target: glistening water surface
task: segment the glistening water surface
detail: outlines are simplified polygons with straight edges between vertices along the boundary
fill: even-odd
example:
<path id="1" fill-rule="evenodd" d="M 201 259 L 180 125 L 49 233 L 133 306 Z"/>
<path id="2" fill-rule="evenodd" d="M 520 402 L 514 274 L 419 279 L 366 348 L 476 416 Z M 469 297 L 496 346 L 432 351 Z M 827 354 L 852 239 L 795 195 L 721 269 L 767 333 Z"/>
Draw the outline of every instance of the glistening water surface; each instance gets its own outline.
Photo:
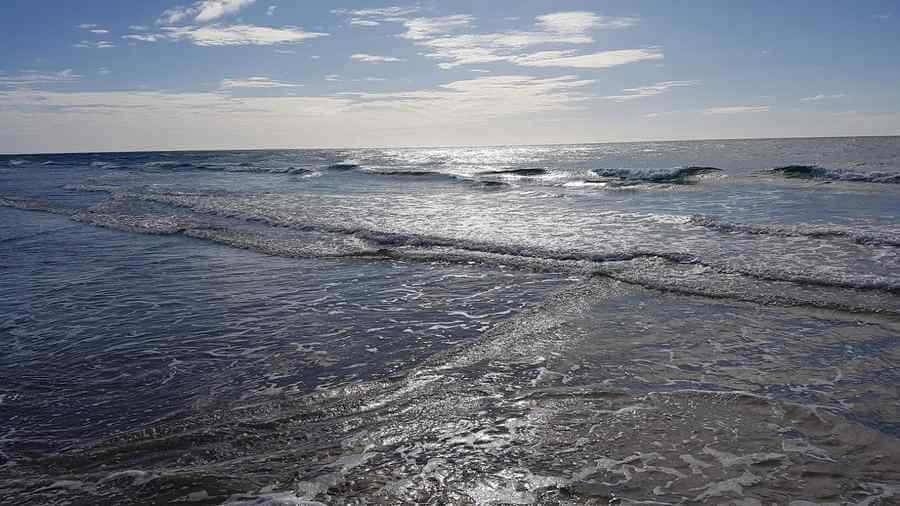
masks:
<path id="1" fill-rule="evenodd" d="M 893 137 L 472 148 L 132 153 L 0 156 L 0 498 L 11 504 L 661 504 L 900 504 L 900 405 L 898 397 L 900 139 Z"/>

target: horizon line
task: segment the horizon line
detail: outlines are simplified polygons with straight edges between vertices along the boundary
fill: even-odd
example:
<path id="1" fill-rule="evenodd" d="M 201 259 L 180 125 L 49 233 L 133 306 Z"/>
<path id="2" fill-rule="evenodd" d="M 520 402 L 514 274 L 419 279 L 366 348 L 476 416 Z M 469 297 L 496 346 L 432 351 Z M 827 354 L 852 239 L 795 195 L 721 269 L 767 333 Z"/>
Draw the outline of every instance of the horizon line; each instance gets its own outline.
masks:
<path id="1" fill-rule="evenodd" d="M 760 137 L 715 138 L 638 140 L 620 141 L 556 143 L 506 144 L 436 145 L 427 145 L 343 147 L 295 147 L 291 148 L 281 147 L 250 148 L 178 149 L 138 149 L 118 151 L 96 151 L 92 150 L 82 151 L 58 152 L 1 153 L 0 156 L 21 156 L 95 154 L 134 153 L 187 153 L 191 152 L 268 151 L 337 150 L 396 149 L 436 149 L 459 148 L 497 148 L 501 147 L 554 146 L 656 143 L 702 142 L 741 141 L 785 140 L 839 139 L 900 137 L 900 133 L 889 135 L 852 135 L 816 136 Z"/>

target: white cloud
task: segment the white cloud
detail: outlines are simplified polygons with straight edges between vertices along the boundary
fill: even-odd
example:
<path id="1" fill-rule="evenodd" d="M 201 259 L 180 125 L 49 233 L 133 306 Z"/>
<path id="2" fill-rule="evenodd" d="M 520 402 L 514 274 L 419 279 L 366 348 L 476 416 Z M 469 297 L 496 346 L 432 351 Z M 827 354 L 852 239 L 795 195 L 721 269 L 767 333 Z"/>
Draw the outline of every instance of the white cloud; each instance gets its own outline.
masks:
<path id="1" fill-rule="evenodd" d="M 98 42 L 84 40 L 79 43 L 74 45 L 74 47 L 79 48 L 102 49 L 117 47 L 115 45 L 107 41 L 96 41 Z"/>
<path id="2" fill-rule="evenodd" d="M 601 98 L 621 102 L 659 95 L 673 88 L 680 87 L 688 87 L 698 85 L 699 81 L 666 81 L 660 82 L 653 85 L 633 88 L 625 88 L 622 95 L 606 96 Z"/>
<path id="3" fill-rule="evenodd" d="M 523 66 L 544 67 L 601 68 L 645 60 L 661 59 L 663 55 L 659 49 L 634 49 L 611 51 L 580 55 L 571 51 L 544 51 L 532 54 L 523 53 L 524 49 L 534 46 L 554 44 L 591 44 L 594 40 L 590 31 L 600 29 L 616 29 L 634 26 L 639 21 L 635 18 L 618 18 L 599 16 L 591 12 L 574 11 L 547 14 L 535 18 L 535 29 L 530 31 L 511 31 L 492 33 L 457 33 L 472 27 L 474 20 L 473 16 L 459 15 L 429 18 L 394 19 L 405 26 L 406 31 L 398 36 L 413 41 L 427 50 L 426 56 L 437 61 L 440 68 L 448 69 L 461 65 L 497 62 L 507 62 Z"/>
<path id="4" fill-rule="evenodd" d="M 510 61 L 519 65 L 534 67 L 560 67 L 583 68 L 605 68 L 643 61 L 663 59 L 663 55 L 658 49 L 630 49 L 622 50 L 605 51 L 581 55 L 577 55 L 570 51 L 545 51 L 528 55 L 512 57 Z"/>
<path id="5" fill-rule="evenodd" d="M 831 95 L 819 94 L 814 96 L 805 97 L 800 100 L 805 101 L 816 101 L 837 99 L 842 98 L 846 96 L 845 94 L 835 94 Z"/>
<path id="6" fill-rule="evenodd" d="M 333 82 L 336 81 L 340 81 L 342 80 L 340 75 L 338 74 L 328 74 L 324 76 L 324 80 Z"/>
<path id="7" fill-rule="evenodd" d="M 34 70 L 27 70 L 11 76 L 0 75 L 0 86 L 8 86 L 46 84 L 71 83 L 79 81 L 83 76 L 75 73 L 72 69 L 67 69 L 60 71 L 47 73 Z"/>
<path id="8" fill-rule="evenodd" d="M 511 117 L 542 112 L 574 110 L 579 102 L 590 97 L 578 89 L 593 83 L 593 80 L 580 80 L 575 76 L 564 76 L 552 78 L 541 78 L 529 76 L 506 75 L 480 77 L 473 79 L 453 82 L 430 89 L 405 92 L 377 93 L 346 93 L 341 96 L 353 96 L 356 100 L 350 109 L 357 111 L 379 111 L 383 115 L 395 115 L 432 118 L 437 123 L 465 123 L 489 121 L 501 117 Z"/>
<path id="9" fill-rule="evenodd" d="M 410 7 L 390 6 L 392 7 L 368 9 L 335 9 L 331 11 L 332 14 L 347 15 L 357 17 L 393 18 L 396 18 L 409 15 L 419 11 L 419 7 Z"/>
<path id="10" fill-rule="evenodd" d="M 471 15 L 453 15 L 449 16 L 429 18 L 421 17 L 402 21 L 407 30 L 406 33 L 400 35 L 400 37 L 413 40 L 421 40 L 451 33 L 459 28 L 468 27 L 474 19 Z"/>
<path id="11" fill-rule="evenodd" d="M 380 63 L 397 62 L 406 61 L 400 58 L 381 56 L 372 55 L 364 54 L 353 54 L 350 58 L 354 60 L 363 62 L 368 63 Z"/>
<path id="12" fill-rule="evenodd" d="M 149 28 L 147 26 L 139 25 L 133 25 L 129 26 L 129 29 L 135 31 L 147 31 Z"/>
<path id="13" fill-rule="evenodd" d="M 96 24 L 81 24 L 77 26 L 79 28 L 87 30 L 88 30 L 100 27 Z"/>
<path id="14" fill-rule="evenodd" d="M 592 29 L 615 29 L 631 27 L 638 23 L 637 18 L 598 16 L 592 12 L 575 11 L 571 12 L 562 12 L 543 15 L 536 18 L 538 27 L 544 31 L 563 34 L 572 33 L 582 33 Z"/>
<path id="15" fill-rule="evenodd" d="M 301 84 L 284 82 L 272 80 L 270 77 L 257 76 L 244 79 L 226 79 L 222 81 L 221 89 L 228 89 L 249 88 L 253 89 L 272 88 L 290 88 L 304 86 Z"/>
<path id="16" fill-rule="evenodd" d="M 350 25 L 370 27 L 374 26 L 378 26 L 382 23 L 375 21 L 355 18 L 350 20 Z"/>
<path id="17" fill-rule="evenodd" d="M 130 34 L 122 36 L 123 39 L 132 40 L 142 41 L 147 42 L 156 42 L 165 38 L 165 36 L 160 34 Z"/>
<path id="18" fill-rule="evenodd" d="M 670 116 L 675 114 L 679 114 L 681 111 L 676 110 L 672 111 L 664 111 L 656 112 L 645 114 L 641 117 L 650 119 Z"/>
<path id="19" fill-rule="evenodd" d="M 371 77 L 367 77 L 362 80 L 369 82 L 383 82 L 388 80 L 385 78 Z"/>
<path id="20" fill-rule="evenodd" d="M 310 39 L 327 36 L 327 33 L 307 32 L 295 27 L 274 28 L 250 25 L 233 25 L 229 26 L 211 25 L 210 26 L 198 27 L 189 26 L 183 27 L 165 27 L 166 37 L 177 40 L 186 40 L 198 46 L 270 45 L 286 43 L 295 43 Z"/>
<path id="21" fill-rule="evenodd" d="M 98 69 L 97 73 L 104 76 L 109 75 L 113 72 L 109 69 L 105 67 L 102 67 Z"/>
<path id="22" fill-rule="evenodd" d="M 267 16 L 273 16 L 278 6 L 276 5 L 270 5 L 267 9 Z"/>
<path id="23" fill-rule="evenodd" d="M 108 30 L 102 29 L 91 29 L 90 32 L 96 34 L 108 34 L 109 32 Z"/>
<path id="24" fill-rule="evenodd" d="M 731 114 L 754 113 L 768 112 L 772 108 L 769 106 L 729 106 L 725 107 L 720 107 L 708 108 L 703 111 L 704 114 L 709 115 L 724 115 Z"/>
<path id="25" fill-rule="evenodd" d="M 175 24 L 192 18 L 193 20 L 201 23 L 215 20 L 234 13 L 255 3 L 256 0 L 201 0 L 188 7 L 182 6 L 177 7 L 164 11 L 157 22 L 159 24 Z"/>

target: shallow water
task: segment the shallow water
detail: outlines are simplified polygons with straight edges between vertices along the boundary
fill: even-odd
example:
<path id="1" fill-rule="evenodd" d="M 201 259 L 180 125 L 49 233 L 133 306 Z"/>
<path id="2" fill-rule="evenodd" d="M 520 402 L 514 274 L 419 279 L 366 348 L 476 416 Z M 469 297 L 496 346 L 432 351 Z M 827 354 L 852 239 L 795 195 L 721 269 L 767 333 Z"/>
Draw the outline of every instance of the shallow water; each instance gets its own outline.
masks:
<path id="1" fill-rule="evenodd" d="M 12 504 L 315 504 L 900 504 L 900 405 L 897 392 L 900 326 L 900 223 L 897 214 L 900 138 L 861 138 L 476 148 L 39 155 L 0 157 L 0 495 Z"/>

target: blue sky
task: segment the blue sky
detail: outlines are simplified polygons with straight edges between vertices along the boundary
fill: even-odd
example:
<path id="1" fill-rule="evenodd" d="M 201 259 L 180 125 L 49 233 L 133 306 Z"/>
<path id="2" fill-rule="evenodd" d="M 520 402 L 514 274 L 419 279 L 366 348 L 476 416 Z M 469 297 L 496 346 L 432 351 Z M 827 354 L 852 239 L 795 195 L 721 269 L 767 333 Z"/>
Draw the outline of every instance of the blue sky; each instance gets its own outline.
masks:
<path id="1" fill-rule="evenodd" d="M 598 142 L 634 140 L 900 134 L 900 5 L 895 1 L 830 2 L 646 1 L 457 1 L 405 3 L 268 0 L 137 1 L 5 0 L 0 7 L 0 153 L 108 150 L 406 146 Z"/>

